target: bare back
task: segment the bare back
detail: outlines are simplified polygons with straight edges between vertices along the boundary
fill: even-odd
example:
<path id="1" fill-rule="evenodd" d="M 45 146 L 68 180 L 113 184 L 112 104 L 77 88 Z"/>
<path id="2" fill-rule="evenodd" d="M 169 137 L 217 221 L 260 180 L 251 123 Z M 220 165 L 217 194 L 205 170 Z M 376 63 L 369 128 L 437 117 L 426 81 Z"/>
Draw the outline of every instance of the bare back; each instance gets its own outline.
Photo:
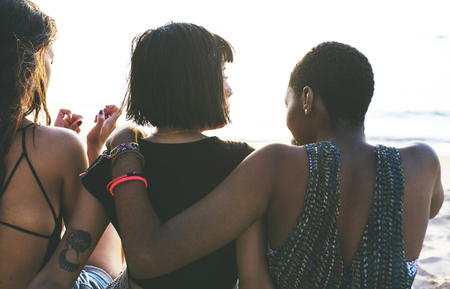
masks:
<path id="1" fill-rule="evenodd" d="M 374 153 L 374 147 L 367 144 L 352 147 L 344 146 L 339 147 L 341 156 L 340 169 L 340 203 L 337 227 L 340 248 L 345 268 L 349 267 L 359 245 L 365 229 L 374 196 L 377 167 L 377 159 Z M 442 201 L 436 200 L 432 201 L 433 191 L 439 171 L 439 163 L 432 149 L 425 145 L 415 144 L 400 149 L 405 180 L 403 215 L 403 232 L 405 255 L 407 261 L 416 259 L 420 252 L 430 216 L 430 210 L 439 210 Z M 271 247 L 276 248 L 280 246 L 296 223 L 302 209 L 305 198 L 309 176 L 309 159 L 305 147 L 286 147 L 279 161 L 283 163 L 279 168 L 279 178 L 281 179 L 279 191 L 274 197 L 268 211 L 269 241 Z M 439 191 L 434 195 L 439 196 Z"/>
<path id="2" fill-rule="evenodd" d="M 62 215 L 67 223 L 72 210 L 79 184 L 78 173 L 83 171 L 87 167 L 87 162 L 83 146 L 74 133 L 64 129 L 44 127 L 40 126 L 35 128 L 31 127 L 25 131 L 25 146 L 28 159 L 24 157 L 18 162 L 23 152 L 22 143 L 22 131 L 18 131 L 11 147 L 5 158 L 6 174 L 7 181 L 17 163 L 17 167 L 0 200 L 0 219 L 4 224 L 0 224 L 0 284 L 0 288 L 24 288 L 38 272 L 41 267 L 49 245 L 49 239 L 54 233 L 58 218 Z M 34 169 L 36 176 L 32 173 Z"/>

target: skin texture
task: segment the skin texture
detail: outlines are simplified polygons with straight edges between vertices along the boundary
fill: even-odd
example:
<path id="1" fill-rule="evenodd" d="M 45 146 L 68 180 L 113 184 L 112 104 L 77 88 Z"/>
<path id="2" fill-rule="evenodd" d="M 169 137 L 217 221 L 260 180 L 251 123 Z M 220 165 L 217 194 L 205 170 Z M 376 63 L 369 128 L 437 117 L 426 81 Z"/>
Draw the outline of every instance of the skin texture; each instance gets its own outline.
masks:
<path id="1" fill-rule="evenodd" d="M 75 133 L 64 129 L 41 126 L 35 129 L 34 139 L 32 129 L 28 129 L 26 133 L 26 143 L 28 155 L 57 214 L 63 214 L 64 222 L 69 222 L 80 181 L 77 175 L 87 167 L 87 160 L 83 145 Z M 1 219 L 16 226 L 47 235 L 51 235 L 55 225 L 50 209 L 31 172 L 23 159 L 0 202 Z M 0 236 L 0 253 L 3 260 L 15 260 L 15 262 L 0 262 L 0 288 L 25 288 L 37 272 L 40 266 L 48 244 L 48 240 L 27 234 L 2 226 Z M 22 152 L 20 133 L 15 139 L 6 159 L 6 166 L 9 174 Z"/>
<path id="2" fill-rule="evenodd" d="M 200 202 L 162 225 L 159 221 L 146 195 L 143 183 L 135 181 L 124 182 L 115 188 L 116 207 L 123 237 L 124 248 L 128 260 L 134 260 L 136 274 L 151 274 L 155 276 L 172 271 L 205 255 L 238 236 L 254 222 L 266 214 L 268 222 L 268 237 L 271 248 L 276 248 L 283 242 L 302 210 L 309 173 L 309 162 L 305 147 L 274 144 L 258 150 L 244 160 L 222 184 Z M 310 87 L 306 87 L 300 96 L 292 95 L 292 90 L 288 88 L 286 102 L 288 111 L 287 124 L 298 144 L 328 140 L 335 144 L 341 152 L 341 204 L 337 227 L 344 267 L 348 268 L 358 247 L 367 219 L 373 195 L 376 169 L 376 159 L 373 153 L 374 147 L 366 142 L 363 127 L 341 123 L 338 128 L 331 128 L 328 124 L 326 111 L 320 97 Z M 442 204 L 443 198 L 439 161 L 432 148 L 422 143 L 411 143 L 399 149 L 401 155 L 405 179 L 403 231 L 405 254 L 408 261 L 416 259 L 421 249 L 428 219 L 435 216 Z M 134 157 L 123 157 L 113 169 L 113 177 L 132 171 L 140 171 L 140 163 Z M 133 139 L 128 133 L 112 137 L 111 146 Z"/>
<path id="3" fill-rule="evenodd" d="M 38 126 L 33 134 L 32 129 L 27 129 L 26 136 L 27 153 L 57 214 L 62 214 L 64 223 L 68 224 L 72 215 L 75 202 L 81 182 L 78 175 L 87 168 L 88 160 L 83 144 L 74 131 L 56 127 Z M 55 225 L 50 209 L 25 160 L 22 161 L 0 202 L 1 220 L 22 228 L 46 235 L 51 235 Z M 0 262 L 0 288 L 25 288 L 37 274 L 47 248 L 48 240 L 34 236 L 2 226 L 0 236 L 0 252 L 4 260 L 15 260 L 15 262 Z M 121 243 L 119 237 L 111 225 L 106 231 L 97 249 L 88 260 L 84 260 L 80 271 L 86 263 L 102 268 L 114 277 L 122 270 Z M 7 176 L 11 173 L 12 169 L 22 152 L 21 141 L 21 134 L 18 134 L 6 158 Z M 89 151 L 94 155 L 101 153 L 91 147 Z M 105 231 L 109 222 L 105 221 L 101 232 Z M 25 120 L 23 126 L 27 125 L 30 121 Z M 106 139 L 105 135 L 100 136 Z"/>

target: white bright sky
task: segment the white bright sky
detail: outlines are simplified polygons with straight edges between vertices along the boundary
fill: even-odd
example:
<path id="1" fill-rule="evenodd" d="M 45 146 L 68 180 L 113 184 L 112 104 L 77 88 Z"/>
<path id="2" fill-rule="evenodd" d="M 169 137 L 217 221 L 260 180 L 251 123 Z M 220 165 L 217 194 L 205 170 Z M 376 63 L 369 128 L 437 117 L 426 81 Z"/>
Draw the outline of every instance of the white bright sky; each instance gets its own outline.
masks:
<path id="1" fill-rule="evenodd" d="M 340 41 L 354 46 L 366 55 L 374 68 L 376 85 L 375 97 L 372 105 L 373 109 L 450 110 L 450 101 L 440 104 L 423 101 L 424 95 L 443 98 L 448 98 L 450 91 L 447 84 L 450 73 L 450 18 L 448 14 L 448 1 L 287 1 L 160 1 L 138 0 L 120 1 L 80 0 L 76 1 L 56 0 L 34 0 L 37 5 L 56 20 L 59 30 L 59 38 L 54 47 L 56 53 L 49 93 L 49 104 L 53 115 L 61 106 L 79 111 L 87 118 L 93 117 L 104 104 L 111 103 L 120 104 L 125 91 L 131 41 L 133 37 L 147 29 L 158 27 L 170 21 L 196 23 L 228 40 L 236 50 L 235 62 L 227 66 L 227 73 L 234 92 L 231 102 L 234 123 L 251 122 L 253 118 L 261 120 L 276 115 L 280 126 L 284 126 L 284 108 L 283 100 L 290 72 L 295 64 L 312 47 L 324 41 Z"/>

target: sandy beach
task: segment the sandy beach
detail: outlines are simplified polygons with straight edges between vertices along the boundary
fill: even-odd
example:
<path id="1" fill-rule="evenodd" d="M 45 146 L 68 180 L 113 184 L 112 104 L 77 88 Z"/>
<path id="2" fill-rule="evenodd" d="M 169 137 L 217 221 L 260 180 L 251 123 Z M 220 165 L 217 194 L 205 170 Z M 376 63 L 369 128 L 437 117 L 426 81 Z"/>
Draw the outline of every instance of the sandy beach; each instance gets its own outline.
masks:
<path id="1" fill-rule="evenodd" d="M 412 288 L 416 289 L 429 288 L 450 288 L 450 153 L 439 155 L 441 166 L 441 176 L 443 185 L 445 192 L 445 198 L 444 203 L 439 213 L 434 219 L 430 219 L 419 262 L 418 273 Z"/>

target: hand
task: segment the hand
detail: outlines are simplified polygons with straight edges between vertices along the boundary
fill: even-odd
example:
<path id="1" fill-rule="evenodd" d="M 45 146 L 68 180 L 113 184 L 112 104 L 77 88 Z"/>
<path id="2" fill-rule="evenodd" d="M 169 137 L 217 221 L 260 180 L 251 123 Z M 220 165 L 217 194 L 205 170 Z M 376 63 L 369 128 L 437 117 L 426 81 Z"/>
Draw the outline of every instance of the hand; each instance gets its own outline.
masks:
<path id="1" fill-rule="evenodd" d="M 65 109 L 60 109 L 57 117 L 54 123 L 55 128 L 56 127 L 60 127 L 67 128 L 73 130 L 78 134 L 79 134 L 81 130 L 80 127 L 83 122 L 82 121 L 83 117 L 82 116 L 77 114 L 72 114 L 71 110 Z"/>
<path id="2" fill-rule="evenodd" d="M 113 105 L 108 105 L 103 109 L 99 112 L 96 116 L 94 121 L 96 124 L 90 131 L 87 136 L 87 142 L 88 146 L 98 147 L 101 149 L 109 136 L 114 130 L 116 127 L 116 123 L 122 112 L 117 106 Z"/>
<path id="3" fill-rule="evenodd" d="M 138 139 L 143 138 L 147 136 L 147 133 L 142 129 L 136 126 L 132 125 L 127 125 L 123 127 L 118 129 L 110 136 L 106 142 L 106 145 L 108 149 L 109 150 L 121 144 L 129 142 L 137 142 Z"/>

